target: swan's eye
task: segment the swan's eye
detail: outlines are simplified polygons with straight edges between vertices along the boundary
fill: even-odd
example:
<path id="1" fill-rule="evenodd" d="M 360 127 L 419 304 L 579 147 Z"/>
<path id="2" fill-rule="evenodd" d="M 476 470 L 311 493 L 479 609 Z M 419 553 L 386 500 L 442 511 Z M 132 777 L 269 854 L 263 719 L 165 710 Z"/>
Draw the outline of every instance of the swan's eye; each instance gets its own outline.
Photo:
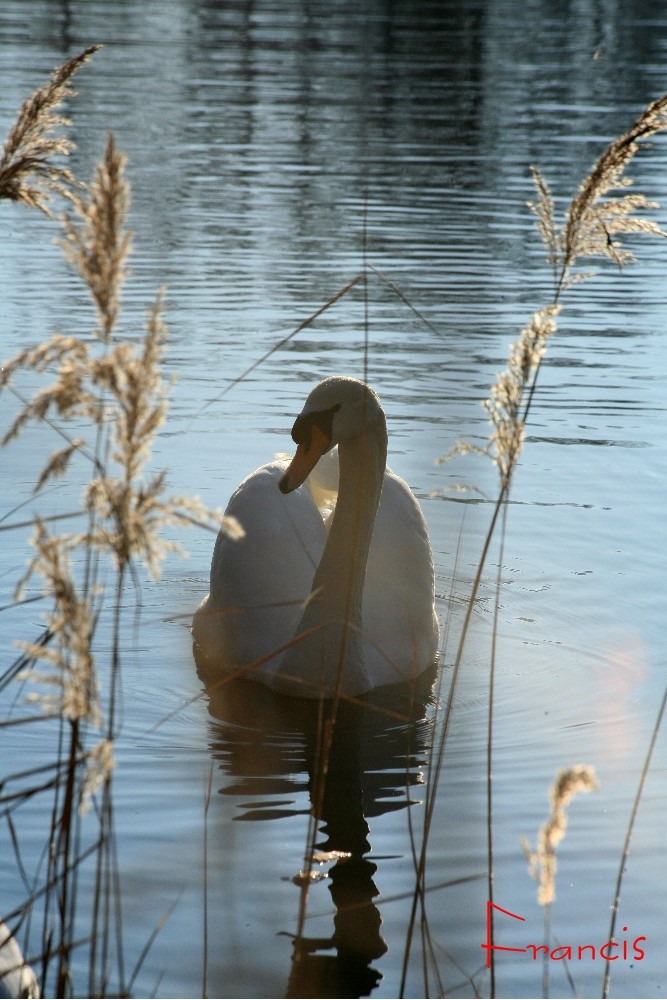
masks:
<path id="1" fill-rule="evenodd" d="M 307 450 L 310 446 L 313 425 L 317 427 L 330 441 L 332 436 L 332 427 L 334 415 L 341 409 L 340 404 L 335 404 L 330 409 L 315 411 L 300 415 L 296 420 L 293 426 L 291 436 L 296 445 L 303 444 Z"/>

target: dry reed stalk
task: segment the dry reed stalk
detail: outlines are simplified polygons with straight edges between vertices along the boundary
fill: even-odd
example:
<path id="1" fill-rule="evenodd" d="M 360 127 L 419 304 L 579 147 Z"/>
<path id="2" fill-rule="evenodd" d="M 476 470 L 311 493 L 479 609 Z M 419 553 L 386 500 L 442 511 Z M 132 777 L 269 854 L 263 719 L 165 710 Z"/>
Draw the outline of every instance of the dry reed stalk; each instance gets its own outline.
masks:
<path id="1" fill-rule="evenodd" d="M 16 120 L 8 133 L 0 160 L 0 197 L 18 202 L 41 211 L 48 216 L 52 215 L 48 203 L 53 192 L 71 200 L 78 185 L 71 170 L 52 161 L 54 157 L 67 157 L 74 147 L 74 143 L 58 131 L 71 125 L 69 118 L 55 113 L 56 109 L 75 92 L 69 84 L 72 77 L 101 46 L 95 45 L 89 47 L 54 70 L 49 82 L 36 90 L 22 105 Z"/>
<path id="2" fill-rule="evenodd" d="M 22 643 L 21 676 L 40 686 L 31 697 L 50 718 L 60 718 L 55 780 L 29 792 L 53 791 L 43 906 L 42 977 L 61 996 L 72 991 L 70 956 L 76 941 L 78 868 L 92 850 L 96 859 L 89 942 L 89 993 L 94 996 L 107 991 L 112 946 L 117 948 L 117 978 L 121 995 L 126 995 L 122 948 L 119 875 L 115 841 L 111 782 L 121 659 L 121 623 L 124 583 L 139 561 L 156 577 L 165 553 L 181 550 L 172 539 L 162 537 L 165 527 L 197 524 L 238 537 L 242 533 L 238 524 L 192 498 L 169 495 L 164 471 L 147 475 L 146 466 L 154 440 L 167 413 L 167 388 L 161 372 L 168 329 L 163 318 L 164 295 L 161 291 L 149 311 L 143 335 L 133 342 L 118 338 L 121 296 L 132 238 L 126 224 L 131 192 L 125 177 L 125 158 L 110 135 L 90 186 L 77 185 L 72 176 L 47 162 L 49 155 L 68 152 L 73 145 L 52 132 L 66 121 L 53 115 L 53 108 L 70 92 L 66 80 L 95 51 L 93 47 L 55 72 L 51 82 L 25 104 L 6 145 L 0 173 L 1 194 L 47 212 L 46 188 L 68 196 L 73 210 L 63 217 L 63 252 L 86 285 L 95 308 L 94 337 L 86 339 L 60 333 L 5 362 L 0 372 L 0 391 L 11 389 L 21 405 L 1 444 L 14 440 L 33 420 L 51 427 L 64 441 L 36 474 L 36 493 L 55 476 L 65 474 L 77 456 L 91 465 L 82 508 L 88 522 L 77 532 L 52 536 L 38 518 L 32 542 L 35 553 L 19 586 L 20 591 L 39 576 L 44 594 L 52 600 L 42 641 Z M 97 583 L 101 557 L 109 556 L 117 572 L 112 594 L 112 643 L 103 656 L 94 652 L 96 627 L 105 603 L 105 593 Z M 12 385 L 24 370 L 49 373 L 51 382 L 26 400 Z M 102 796 L 94 814 L 99 827 L 93 849 L 83 847 L 82 819 L 100 787 Z M 70 435 L 65 428 L 70 419 L 89 429 L 88 437 Z M 31 169 L 42 186 L 29 187 Z"/>
<path id="3" fill-rule="evenodd" d="M 444 709 L 443 735 L 437 752 L 436 774 L 440 769 L 445 751 L 448 726 L 472 615 L 492 541 L 501 520 L 501 531 L 505 531 L 505 519 L 499 516 L 506 507 L 514 471 L 522 450 L 525 430 L 548 340 L 555 334 L 562 295 L 570 286 L 592 275 L 572 272 L 581 258 L 598 257 L 610 260 L 620 267 L 635 260 L 634 254 L 622 244 L 621 237 L 641 233 L 666 235 L 654 221 L 640 217 L 634 213 L 657 209 L 658 205 L 639 194 L 615 194 L 626 190 L 633 182 L 623 174 L 645 140 L 667 128 L 667 94 L 651 103 L 626 132 L 609 144 L 571 200 L 562 226 L 556 224 L 551 190 L 536 167 L 532 169 L 538 200 L 528 205 L 536 215 L 538 230 L 546 249 L 554 280 L 554 297 L 544 308 L 537 310 L 512 347 L 507 368 L 497 376 L 488 399 L 484 403 L 492 429 L 486 447 L 480 448 L 465 441 L 459 442 L 439 461 L 444 462 L 457 455 L 476 453 L 492 458 L 499 471 L 500 487 L 474 578 L 454 662 L 450 689 Z M 487 785 L 489 882 L 488 898 L 493 900 L 492 795 L 492 732 L 489 728 L 487 747 Z M 415 900 L 421 887 L 425 865 L 429 826 L 426 822 L 419 860 Z M 548 865 L 548 845 L 557 834 L 559 824 L 556 820 L 550 831 L 545 831 L 543 861 Z M 404 960 L 404 980 L 409 954 L 409 942 L 415 911 L 413 907 Z M 549 891 L 547 878 L 543 892 L 546 900 Z M 493 698 L 493 673 L 492 669 L 490 702 Z M 493 716 L 492 703 L 489 710 L 489 726 Z"/>

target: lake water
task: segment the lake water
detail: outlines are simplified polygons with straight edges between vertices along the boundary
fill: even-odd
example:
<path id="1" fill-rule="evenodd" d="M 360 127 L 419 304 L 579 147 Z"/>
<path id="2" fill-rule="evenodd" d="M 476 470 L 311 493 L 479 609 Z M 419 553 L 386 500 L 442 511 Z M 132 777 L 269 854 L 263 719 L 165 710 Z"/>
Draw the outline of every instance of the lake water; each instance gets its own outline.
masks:
<path id="1" fill-rule="evenodd" d="M 4 134 L 21 102 L 63 59 L 96 41 L 105 46 L 76 78 L 77 97 L 69 102 L 76 172 L 88 177 L 111 129 L 128 158 L 135 251 L 124 301 L 124 329 L 134 336 L 158 287 L 166 286 L 172 409 L 153 456 L 177 493 L 191 492 L 221 507 L 244 475 L 290 447 L 289 429 L 312 385 L 330 374 L 364 375 L 364 298 L 360 288 L 232 384 L 362 270 L 364 255 L 429 321 L 424 323 L 374 271 L 369 274 L 367 374 L 388 412 L 390 463 L 419 496 L 430 530 L 443 635 L 443 692 L 448 688 L 455 648 L 497 485 L 493 465 L 475 457 L 435 464 L 459 437 L 483 444 L 489 429 L 480 404 L 523 324 L 550 296 L 550 276 L 526 201 L 532 197 L 529 164 L 538 163 L 562 206 L 604 146 L 666 89 L 667 19 L 658 4 L 626 0 L 487 0 L 338 0 L 176 0 L 172 2 L 5 0 L 0 10 L 0 131 Z M 555 945 L 595 945 L 596 957 L 568 963 L 579 996 L 600 996 L 611 905 L 629 815 L 665 685 L 665 559 L 667 246 L 657 238 L 633 242 L 641 261 L 621 274 L 610 268 L 570 293 L 545 363 L 508 514 L 499 603 L 493 768 L 494 900 L 526 921 L 497 916 L 497 943 L 509 949 L 543 941 L 543 918 L 519 839 L 533 841 L 548 812 L 548 789 L 559 769 L 579 762 L 595 766 L 601 789 L 573 801 L 559 860 L 552 920 Z M 300 897 L 292 878 L 302 868 L 312 794 L 313 732 L 309 714 L 243 689 L 220 701 L 203 695 L 192 660 L 188 618 L 207 590 L 212 535 L 187 532 L 188 562 L 169 559 L 159 583 L 141 582 L 139 625 L 128 590 L 123 671 L 123 720 L 114 790 L 127 969 L 131 971 L 159 920 L 168 912 L 133 985 L 134 996 L 201 996 L 204 966 L 209 997 L 398 996 L 414 880 L 411 834 L 420 842 L 426 789 L 437 780 L 429 756 L 440 729 L 433 705 L 402 725 L 370 712 L 342 720 L 317 843 L 350 847 L 355 860 L 311 888 L 300 942 L 294 947 Z M 429 842 L 425 923 L 438 973 L 425 981 L 417 928 L 404 995 L 489 996 L 484 944 L 486 924 L 486 739 L 497 547 L 486 568 L 459 677 Z M 0 341 L 3 358 L 57 331 L 87 334 L 93 322 L 85 294 L 53 243 L 56 225 L 5 202 L 0 207 Z M 611 996 L 667 997 L 665 943 L 665 738 L 658 735 L 623 881 L 616 940 L 630 942 L 630 956 L 612 963 Z M 30 502 L 35 467 L 56 445 L 43 428 L 2 453 L 2 515 L 28 500 L 20 516 L 70 510 L 83 483 L 71 480 Z M 2 778 L 49 757 L 48 726 L 0 728 Z M 497 952 L 496 994 L 507 997 L 540 996 L 543 966 L 527 952 Z M 667 229 L 667 141 L 658 137 L 632 167 L 640 190 L 663 204 L 655 216 Z M 14 815 L 29 878 L 39 871 L 50 816 L 43 800 L 32 800 Z M 26 898 L 6 823 L 0 827 L 0 916 Z M 4 532 L 0 605 L 6 605 L 27 557 L 26 531 Z M 35 636 L 40 613 L 31 605 L 0 614 L 0 645 L 9 663 L 13 640 Z M 550 961 L 550 996 L 572 996 L 562 961 Z M 20 692 L 10 687 L 1 711 L 16 713 Z M 7 426 L 14 403 L 2 396 L 0 421 Z M 84 872 L 78 889 L 84 901 L 93 872 Z M 632 941 L 642 936 L 644 957 L 632 957 Z"/>

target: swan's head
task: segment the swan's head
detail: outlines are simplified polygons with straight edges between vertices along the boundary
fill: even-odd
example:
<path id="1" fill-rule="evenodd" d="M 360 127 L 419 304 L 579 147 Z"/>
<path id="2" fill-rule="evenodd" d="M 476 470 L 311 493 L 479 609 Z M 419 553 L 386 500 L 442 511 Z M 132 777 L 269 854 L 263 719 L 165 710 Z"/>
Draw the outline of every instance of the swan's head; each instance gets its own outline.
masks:
<path id="1" fill-rule="evenodd" d="M 302 484 L 316 464 L 320 457 L 336 445 L 365 433 L 384 422 L 384 415 L 377 394 L 364 382 L 351 377 L 335 376 L 322 381 L 310 393 L 301 413 L 297 418 L 292 429 L 292 439 L 297 445 L 297 452 L 279 484 L 281 492 L 287 494 Z"/>

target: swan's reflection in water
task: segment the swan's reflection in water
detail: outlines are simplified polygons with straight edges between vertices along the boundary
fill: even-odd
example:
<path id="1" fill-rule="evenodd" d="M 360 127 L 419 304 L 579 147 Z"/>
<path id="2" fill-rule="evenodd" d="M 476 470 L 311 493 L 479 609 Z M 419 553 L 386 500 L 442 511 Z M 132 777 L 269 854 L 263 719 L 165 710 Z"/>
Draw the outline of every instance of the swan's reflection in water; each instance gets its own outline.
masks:
<path id="1" fill-rule="evenodd" d="M 434 674 L 421 677 L 418 691 L 410 684 L 377 690 L 357 705 L 342 701 L 333 720 L 331 703 L 319 704 L 277 695 L 261 685 L 239 680 L 209 690 L 209 708 L 214 721 L 210 752 L 227 778 L 219 792 L 244 798 L 243 810 L 236 819 L 248 821 L 277 819 L 305 812 L 293 802 L 298 793 L 308 790 L 312 813 L 318 825 L 315 848 L 323 852 L 339 851 L 348 855 L 329 868 L 329 887 L 334 907 L 332 936 L 320 939 L 301 933 L 294 936 L 292 964 L 287 991 L 288 997 L 367 997 L 381 980 L 381 973 L 371 966 L 388 948 L 381 934 L 381 916 L 375 901 L 380 894 L 375 879 L 379 867 L 365 856 L 371 851 L 368 820 L 390 811 L 401 810 L 423 798 L 412 790 L 423 783 L 421 768 L 426 764 L 433 726 L 432 686 Z M 321 764 L 324 733 L 330 734 L 330 749 L 325 777 Z M 302 862 L 295 857 L 295 870 Z"/>

